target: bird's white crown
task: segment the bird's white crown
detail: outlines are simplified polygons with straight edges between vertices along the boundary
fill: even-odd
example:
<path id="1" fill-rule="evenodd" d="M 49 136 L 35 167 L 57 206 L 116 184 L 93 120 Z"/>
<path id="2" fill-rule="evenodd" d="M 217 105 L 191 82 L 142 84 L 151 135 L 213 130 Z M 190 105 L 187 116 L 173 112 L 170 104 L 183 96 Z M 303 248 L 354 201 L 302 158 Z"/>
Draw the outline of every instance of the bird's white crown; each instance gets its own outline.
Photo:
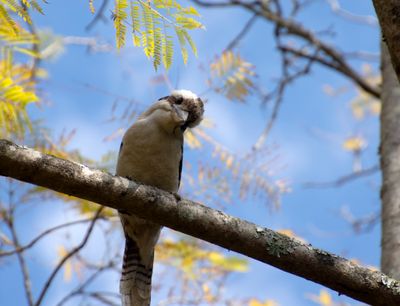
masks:
<path id="1" fill-rule="evenodd" d="M 198 99 L 198 96 L 194 93 L 189 90 L 182 89 L 180 90 L 176 90 L 172 91 L 171 95 L 174 96 L 179 97 L 179 96 L 183 98 L 184 99 L 191 99 L 195 100 Z"/>

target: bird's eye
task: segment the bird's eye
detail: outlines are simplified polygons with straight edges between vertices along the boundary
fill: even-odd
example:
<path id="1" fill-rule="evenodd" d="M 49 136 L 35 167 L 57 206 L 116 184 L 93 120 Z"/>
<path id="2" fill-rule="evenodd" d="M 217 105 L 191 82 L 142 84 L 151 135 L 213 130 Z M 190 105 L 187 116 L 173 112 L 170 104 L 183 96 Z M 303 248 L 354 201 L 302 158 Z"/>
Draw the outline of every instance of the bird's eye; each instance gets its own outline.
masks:
<path id="1" fill-rule="evenodd" d="M 182 104 L 183 100 L 183 98 L 182 97 L 178 97 L 177 99 L 176 97 L 175 104 L 179 105 Z"/>

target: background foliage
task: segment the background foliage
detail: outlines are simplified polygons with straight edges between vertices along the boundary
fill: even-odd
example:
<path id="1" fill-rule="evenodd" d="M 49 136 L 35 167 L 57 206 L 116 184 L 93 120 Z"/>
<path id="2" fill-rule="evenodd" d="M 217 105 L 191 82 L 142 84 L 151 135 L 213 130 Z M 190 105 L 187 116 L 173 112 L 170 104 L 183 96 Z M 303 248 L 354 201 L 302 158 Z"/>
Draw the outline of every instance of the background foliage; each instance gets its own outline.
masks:
<path id="1" fill-rule="evenodd" d="M 378 265 L 379 241 L 377 223 L 379 202 L 376 151 L 378 139 L 377 119 L 381 107 L 375 93 L 380 82 L 377 63 L 379 35 L 373 18 L 371 3 L 346 3 L 346 8 L 334 6 L 335 1 L 294 1 L 290 2 L 262 1 L 269 23 L 253 13 L 236 6 L 211 9 L 200 1 L 97 0 L 60 2 L 2 0 L 0 4 L 0 132 L 1 136 L 55 155 L 114 172 L 117 149 L 123 132 L 146 106 L 175 88 L 188 88 L 200 94 L 206 101 L 206 118 L 200 128 L 186 133 L 185 161 L 181 193 L 185 196 L 309 242 L 320 247 L 369 265 Z M 118 219 L 112 210 L 99 211 L 95 204 L 2 178 L 0 185 L 0 277 L 8 280 L 0 290 L 0 300 L 21 305 L 118 305 L 117 291 L 123 242 Z M 157 248 L 157 263 L 154 278 L 154 302 L 158 305 L 358 305 L 354 301 L 335 296 L 332 292 L 201 242 L 166 229 Z M 323 43 L 318 49 L 306 39 L 311 35 Z M 330 58 L 329 47 L 336 51 Z M 196 57 L 189 58 L 189 48 Z"/>

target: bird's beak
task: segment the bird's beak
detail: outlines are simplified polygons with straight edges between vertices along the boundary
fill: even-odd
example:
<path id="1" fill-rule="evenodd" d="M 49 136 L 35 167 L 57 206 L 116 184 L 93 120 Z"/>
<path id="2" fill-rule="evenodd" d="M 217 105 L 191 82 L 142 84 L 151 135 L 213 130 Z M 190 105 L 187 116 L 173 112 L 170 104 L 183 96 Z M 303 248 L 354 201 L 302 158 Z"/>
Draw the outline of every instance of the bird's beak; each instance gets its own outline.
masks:
<path id="1" fill-rule="evenodd" d="M 184 122 L 186 122 L 187 118 L 188 118 L 189 112 L 185 110 L 182 109 L 180 105 L 172 104 L 172 106 L 174 109 L 179 118 Z"/>

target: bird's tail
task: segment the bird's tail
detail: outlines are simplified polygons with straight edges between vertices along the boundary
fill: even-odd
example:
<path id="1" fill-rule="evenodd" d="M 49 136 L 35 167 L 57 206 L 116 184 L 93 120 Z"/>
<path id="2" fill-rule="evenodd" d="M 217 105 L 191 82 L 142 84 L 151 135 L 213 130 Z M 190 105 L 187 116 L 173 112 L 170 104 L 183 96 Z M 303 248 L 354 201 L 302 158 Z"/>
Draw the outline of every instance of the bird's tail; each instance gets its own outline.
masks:
<path id="1" fill-rule="evenodd" d="M 146 265 L 142 262 L 137 243 L 132 239 L 127 236 L 126 239 L 122 270 L 122 274 L 120 282 L 120 289 L 122 304 L 122 306 L 149 306 L 151 298 L 151 283 L 153 264 L 153 259 Z M 154 257 L 154 252 L 152 256 Z"/>

